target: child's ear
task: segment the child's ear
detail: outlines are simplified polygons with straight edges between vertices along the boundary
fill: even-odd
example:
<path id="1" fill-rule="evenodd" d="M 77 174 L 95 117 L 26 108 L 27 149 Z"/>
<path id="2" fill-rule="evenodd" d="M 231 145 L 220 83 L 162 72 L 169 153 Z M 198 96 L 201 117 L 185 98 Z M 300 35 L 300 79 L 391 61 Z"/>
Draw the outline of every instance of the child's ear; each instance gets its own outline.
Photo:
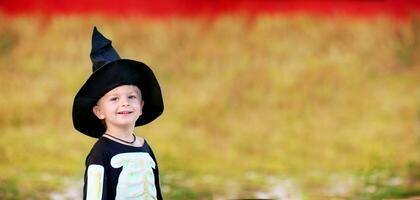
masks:
<path id="1" fill-rule="evenodd" d="M 144 100 L 141 100 L 140 105 L 140 117 L 142 114 L 142 112 L 144 104 Z"/>
<path id="2" fill-rule="evenodd" d="M 98 105 L 95 105 L 92 109 L 94 114 L 100 119 L 103 120 L 105 117 L 103 113 Z"/>
<path id="3" fill-rule="evenodd" d="M 144 100 L 141 100 L 141 105 L 140 106 L 142 110 L 144 105 Z"/>

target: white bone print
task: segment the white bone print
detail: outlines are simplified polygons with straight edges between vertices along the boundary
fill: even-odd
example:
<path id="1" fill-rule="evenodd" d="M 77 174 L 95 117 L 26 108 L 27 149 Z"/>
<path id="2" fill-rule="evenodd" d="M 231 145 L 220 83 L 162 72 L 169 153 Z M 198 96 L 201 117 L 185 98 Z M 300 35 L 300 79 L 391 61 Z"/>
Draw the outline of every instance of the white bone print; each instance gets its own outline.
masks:
<path id="1" fill-rule="evenodd" d="M 111 162 L 111 166 L 114 168 L 118 168 L 122 167 L 122 170 L 119 176 L 116 194 L 116 200 L 136 199 L 149 200 L 153 199 L 157 199 L 156 194 L 155 182 L 154 177 L 153 170 L 156 166 L 155 162 L 148 153 L 137 152 L 133 153 L 124 153 L 118 154 L 112 157 Z"/>
<path id="2" fill-rule="evenodd" d="M 87 193 L 86 200 L 98 200 L 102 199 L 102 188 L 104 177 L 104 167 L 100 165 L 92 164 L 93 165 L 89 165 L 87 172 Z"/>

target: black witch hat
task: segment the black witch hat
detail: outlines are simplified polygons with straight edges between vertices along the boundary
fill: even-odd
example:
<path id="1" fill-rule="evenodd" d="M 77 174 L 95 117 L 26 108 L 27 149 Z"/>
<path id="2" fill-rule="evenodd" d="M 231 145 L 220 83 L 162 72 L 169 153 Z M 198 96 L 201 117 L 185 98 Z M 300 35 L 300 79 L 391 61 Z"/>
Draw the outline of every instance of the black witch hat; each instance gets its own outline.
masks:
<path id="1" fill-rule="evenodd" d="M 144 103 L 142 114 L 136 122 L 136 126 L 145 125 L 160 116 L 163 111 L 164 107 L 160 86 L 152 70 L 145 64 L 138 61 L 126 59 L 121 59 L 111 44 L 112 42 L 106 38 L 94 27 L 92 38 L 92 49 L 90 55 L 93 64 L 92 68 L 93 72 L 77 93 L 74 99 L 72 112 L 73 124 L 75 129 L 86 135 L 97 138 L 101 137 L 106 130 L 100 119 L 96 117 L 92 110 L 99 99 L 109 91 L 121 85 L 135 85 L 140 89 Z"/>

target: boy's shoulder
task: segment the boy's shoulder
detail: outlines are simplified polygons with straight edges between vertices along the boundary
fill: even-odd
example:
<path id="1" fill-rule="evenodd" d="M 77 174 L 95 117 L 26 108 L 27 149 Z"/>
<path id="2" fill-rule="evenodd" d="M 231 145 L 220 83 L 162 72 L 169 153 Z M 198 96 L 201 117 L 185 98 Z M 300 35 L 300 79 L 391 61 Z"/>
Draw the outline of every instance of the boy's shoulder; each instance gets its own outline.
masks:
<path id="1" fill-rule="evenodd" d="M 104 137 L 100 137 L 94 144 L 91 149 L 89 154 L 105 154 L 109 149 L 109 144 L 102 138 Z"/>
<path id="2" fill-rule="evenodd" d="M 108 151 L 107 145 L 103 140 L 102 138 L 99 138 L 92 147 L 89 153 L 86 158 L 85 164 L 87 165 L 85 166 L 92 164 L 98 164 L 103 165 L 104 163 L 108 163 L 107 161 L 109 152 Z"/>
<path id="3" fill-rule="evenodd" d="M 103 147 L 107 145 L 106 140 L 105 142 L 104 137 L 99 137 L 96 141 L 92 147 L 93 148 L 99 148 Z"/>

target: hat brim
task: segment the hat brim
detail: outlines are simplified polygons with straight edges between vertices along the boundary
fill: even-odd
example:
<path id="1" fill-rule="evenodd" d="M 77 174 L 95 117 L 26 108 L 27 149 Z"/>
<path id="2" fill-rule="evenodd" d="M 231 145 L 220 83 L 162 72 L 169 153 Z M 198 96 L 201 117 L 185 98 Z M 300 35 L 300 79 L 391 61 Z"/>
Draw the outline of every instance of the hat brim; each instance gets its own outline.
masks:
<path id="1" fill-rule="evenodd" d="M 99 118 L 97 118 L 93 112 L 93 108 L 101 97 L 114 88 L 123 85 L 135 85 L 140 89 L 144 103 L 142 114 L 137 120 L 135 124 L 137 126 L 148 124 L 162 114 L 164 107 L 160 86 L 155 76 L 150 68 L 146 64 L 134 60 L 124 59 L 120 59 L 106 64 L 94 72 L 82 86 L 74 98 L 72 114 L 73 122 L 75 129 L 86 135 L 96 138 L 100 138 L 105 131 L 105 127 Z"/>

